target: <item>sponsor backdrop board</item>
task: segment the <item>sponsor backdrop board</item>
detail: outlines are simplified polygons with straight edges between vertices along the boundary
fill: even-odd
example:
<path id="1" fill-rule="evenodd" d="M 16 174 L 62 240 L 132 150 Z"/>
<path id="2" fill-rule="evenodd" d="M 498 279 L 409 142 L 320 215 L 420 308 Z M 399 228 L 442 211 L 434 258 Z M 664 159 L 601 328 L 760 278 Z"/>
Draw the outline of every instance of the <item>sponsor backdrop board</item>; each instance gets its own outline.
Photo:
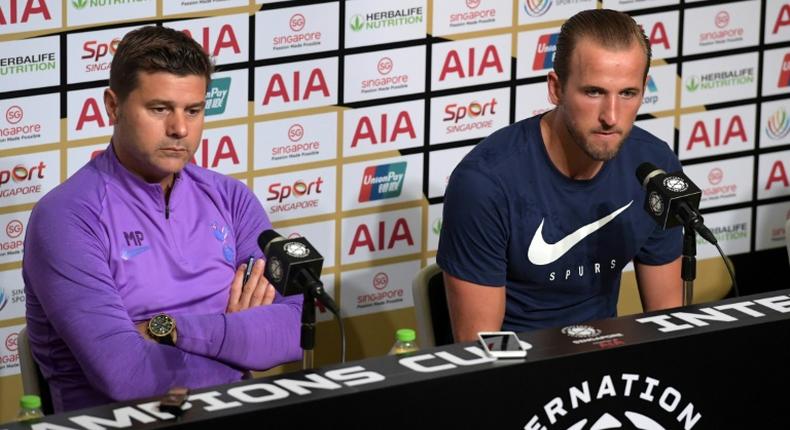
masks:
<path id="1" fill-rule="evenodd" d="M 281 234 L 306 236 L 327 257 L 322 279 L 345 311 L 350 360 L 387 353 L 397 328 L 415 326 L 409 282 L 418 269 L 435 261 L 442 221 L 443 196 L 449 174 L 464 154 L 490 133 L 513 122 L 553 109 L 546 92 L 546 75 L 552 70 L 558 32 L 563 20 L 580 10 L 604 7 L 627 11 L 642 25 L 650 41 L 654 59 L 636 123 L 663 140 L 678 154 L 688 174 L 702 188 L 704 218 L 729 255 L 757 263 L 740 266 L 744 272 L 758 271 L 764 254 L 784 257 L 785 223 L 790 211 L 790 0 L 750 0 L 719 3 L 670 0 L 429 0 L 317 0 L 304 4 L 295 0 L 149 0 L 124 1 L 0 0 L 0 225 L 5 227 L 0 247 L 0 333 L 11 340 L 24 322 L 24 293 L 20 270 L 28 219 L 35 202 L 107 148 L 114 128 L 102 104 L 111 62 L 120 39 L 131 30 L 152 22 L 186 32 L 213 56 L 218 67 L 206 95 L 206 127 L 194 163 L 238 179 L 255 192 Z M 0 370 L 0 422 L 14 417 L 20 392 L 18 367 L 8 365 Z M 319 365 L 338 361 L 337 327 L 325 310 L 320 310 L 316 360 Z M 699 243 L 698 258 L 715 258 L 715 248 Z"/>

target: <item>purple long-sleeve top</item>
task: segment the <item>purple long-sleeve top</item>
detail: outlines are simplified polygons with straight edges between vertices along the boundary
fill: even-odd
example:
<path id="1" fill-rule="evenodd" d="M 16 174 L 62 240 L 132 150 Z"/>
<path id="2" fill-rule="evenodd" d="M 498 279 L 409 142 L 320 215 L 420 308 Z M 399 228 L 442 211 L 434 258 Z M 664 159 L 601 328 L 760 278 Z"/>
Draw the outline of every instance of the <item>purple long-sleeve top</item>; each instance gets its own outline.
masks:
<path id="1" fill-rule="evenodd" d="M 245 370 L 263 370 L 301 357 L 299 344 L 301 296 L 277 297 L 273 304 L 226 315 L 230 286 L 237 266 L 251 256 L 262 257 L 256 236 L 271 225 L 262 207 L 247 187 L 237 180 L 190 164 L 178 174 L 167 205 L 160 184 L 147 183 L 128 171 L 119 162 L 111 147 L 39 201 L 33 210 L 26 235 L 23 271 L 27 301 L 27 326 L 32 352 L 49 384 L 55 410 L 59 412 L 111 402 L 164 394 L 172 386 L 196 388 L 240 380 Z M 175 317 L 178 335 L 175 347 L 146 341 L 135 326 L 162 311 Z"/>

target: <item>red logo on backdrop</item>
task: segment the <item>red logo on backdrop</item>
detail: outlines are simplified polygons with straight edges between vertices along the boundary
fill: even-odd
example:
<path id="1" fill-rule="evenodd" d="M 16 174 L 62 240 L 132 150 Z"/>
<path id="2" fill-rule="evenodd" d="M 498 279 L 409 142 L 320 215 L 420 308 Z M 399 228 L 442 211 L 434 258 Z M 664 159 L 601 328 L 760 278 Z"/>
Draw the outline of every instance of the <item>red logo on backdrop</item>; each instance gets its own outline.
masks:
<path id="1" fill-rule="evenodd" d="M 466 4 L 469 9 L 474 9 L 478 7 L 481 3 L 481 0 L 466 0 Z"/>
<path id="2" fill-rule="evenodd" d="M 708 177 L 709 183 L 712 185 L 716 185 L 720 183 L 722 181 L 723 177 L 723 171 L 719 168 L 714 168 L 709 172 Z"/>
<path id="3" fill-rule="evenodd" d="M 729 24 L 730 20 L 730 16 L 728 12 L 726 11 L 721 11 L 716 15 L 715 20 L 715 25 L 719 28 L 723 28 L 727 26 Z"/>
<path id="4" fill-rule="evenodd" d="M 304 27 L 306 22 L 305 17 L 301 14 L 297 13 L 292 16 L 289 21 L 289 25 L 292 31 L 296 32 L 301 31 Z"/>
<path id="5" fill-rule="evenodd" d="M 780 70 L 780 75 L 778 85 L 778 87 L 786 87 L 790 86 L 790 53 L 786 53 L 783 60 Z"/>
<path id="6" fill-rule="evenodd" d="M 303 126 L 299 124 L 294 124 L 289 128 L 288 133 L 288 137 L 292 142 L 296 142 L 302 139 L 304 132 Z"/>
<path id="7" fill-rule="evenodd" d="M 23 230 L 23 224 L 18 220 L 11 220 L 6 227 L 6 233 L 10 238 L 14 238 L 18 237 L 22 234 Z"/>
<path id="8" fill-rule="evenodd" d="M 23 111 L 21 107 L 15 105 L 8 108 L 5 115 L 7 121 L 11 124 L 15 124 L 19 122 L 23 119 Z"/>
<path id="9" fill-rule="evenodd" d="M 380 272 L 373 277 L 373 281 L 372 281 L 374 288 L 378 290 L 382 290 L 387 287 L 388 283 L 388 276 L 386 273 Z"/>
<path id="10" fill-rule="evenodd" d="M 17 344 L 18 340 L 18 333 L 12 333 L 7 336 L 7 337 L 5 341 L 5 347 L 10 351 L 16 351 L 18 346 Z"/>
<path id="11" fill-rule="evenodd" d="M 382 57 L 378 62 L 377 67 L 378 71 L 381 75 L 385 75 L 391 72 L 393 68 L 393 63 L 391 59 L 387 57 Z"/>

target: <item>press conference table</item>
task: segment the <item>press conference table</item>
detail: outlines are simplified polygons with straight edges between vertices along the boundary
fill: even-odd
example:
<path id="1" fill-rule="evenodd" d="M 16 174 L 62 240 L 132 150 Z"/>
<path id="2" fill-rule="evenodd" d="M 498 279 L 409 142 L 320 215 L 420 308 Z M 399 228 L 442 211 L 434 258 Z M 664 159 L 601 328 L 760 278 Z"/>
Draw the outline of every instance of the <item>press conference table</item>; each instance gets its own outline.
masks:
<path id="1" fill-rule="evenodd" d="M 526 358 L 491 360 L 473 342 L 426 349 L 406 357 L 385 356 L 193 391 L 183 417 L 176 419 L 158 410 L 156 398 L 119 403 L 46 417 L 32 428 L 74 429 L 196 427 L 233 429 L 250 427 L 261 428 L 415 428 L 432 427 L 451 428 L 574 429 L 763 429 L 790 428 L 790 289 L 699 305 L 521 334 L 532 346 Z M 0 428 L 31 428 L 13 422 Z"/>

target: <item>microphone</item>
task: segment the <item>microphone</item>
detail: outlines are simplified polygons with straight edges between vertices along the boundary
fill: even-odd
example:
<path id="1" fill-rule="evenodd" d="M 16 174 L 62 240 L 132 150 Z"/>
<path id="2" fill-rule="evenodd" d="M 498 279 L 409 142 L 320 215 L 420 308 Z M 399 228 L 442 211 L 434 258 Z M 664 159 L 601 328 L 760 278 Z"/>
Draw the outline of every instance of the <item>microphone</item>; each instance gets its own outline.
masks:
<path id="1" fill-rule="evenodd" d="M 338 308 L 334 301 L 326 292 L 319 278 L 323 263 L 323 256 L 303 237 L 286 239 L 273 230 L 265 230 L 258 236 L 258 244 L 266 257 L 264 273 L 269 281 L 281 295 L 286 296 L 297 294 L 308 294 L 320 302 L 334 313 L 338 314 Z"/>
<path id="2" fill-rule="evenodd" d="M 681 171 L 668 174 L 663 170 L 650 163 L 646 162 L 639 165 L 636 171 L 636 177 L 646 192 L 645 209 L 658 225 L 665 229 L 679 225 L 690 226 L 706 240 L 712 244 L 716 244 L 717 240 L 710 230 L 703 223 L 703 217 L 699 214 L 698 209 L 701 198 L 701 190 Z"/>

